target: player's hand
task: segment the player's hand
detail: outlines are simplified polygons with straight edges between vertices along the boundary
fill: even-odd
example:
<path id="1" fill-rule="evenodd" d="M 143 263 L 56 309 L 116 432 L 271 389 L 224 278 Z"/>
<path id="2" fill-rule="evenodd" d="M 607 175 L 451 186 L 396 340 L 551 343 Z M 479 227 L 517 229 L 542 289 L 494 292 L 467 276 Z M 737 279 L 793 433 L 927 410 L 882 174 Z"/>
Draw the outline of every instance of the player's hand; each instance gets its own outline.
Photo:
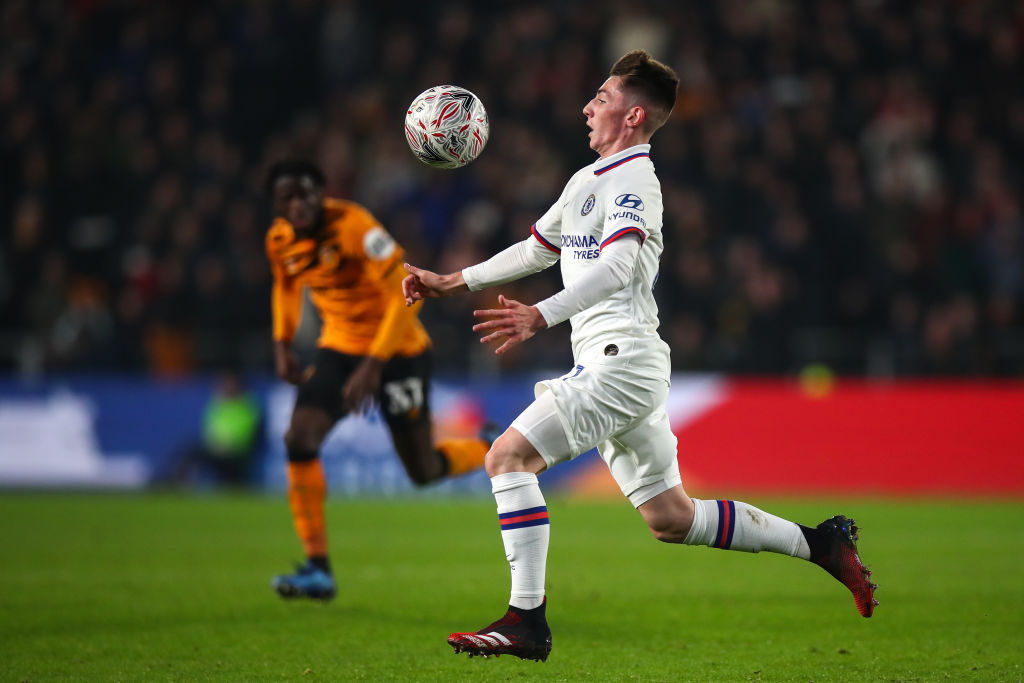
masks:
<path id="1" fill-rule="evenodd" d="M 536 306 L 529 306 L 499 295 L 499 303 L 505 308 L 501 309 L 476 310 L 472 313 L 476 318 L 491 318 L 491 320 L 474 325 L 472 329 L 476 332 L 488 332 L 480 339 L 481 343 L 504 340 L 504 343 L 495 350 L 495 354 L 501 355 L 515 345 L 523 342 L 532 337 L 537 330 L 543 329 L 548 325 Z"/>
<path id="2" fill-rule="evenodd" d="M 404 266 L 409 275 L 402 280 L 402 288 L 407 306 L 412 306 L 415 302 L 428 298 L 438 298 L 450 296 L 459 291 L 468 289 L 462 276 L 461 272 L 443 275 L 415 267 L 405 262 Z"/>
<path id="3" fill-rule="evenodd" d="M 349 378 L 342 389 L 343 408 L 348 412 L 364 413 L 369 409 L 379 393 L 384 362 L 371 356 L 365 356 Z"/>
<path id="4" fill-rule="evenodd" d="M 292 351 L 288 345 L 282 342 L 278 342 L 274 344 L 275 364 L 275 369 L 278 376 L 283 380 L 291 384 L 296 385 L 300 384 L 303 380 L 303 373 L 297 357 Z"/>

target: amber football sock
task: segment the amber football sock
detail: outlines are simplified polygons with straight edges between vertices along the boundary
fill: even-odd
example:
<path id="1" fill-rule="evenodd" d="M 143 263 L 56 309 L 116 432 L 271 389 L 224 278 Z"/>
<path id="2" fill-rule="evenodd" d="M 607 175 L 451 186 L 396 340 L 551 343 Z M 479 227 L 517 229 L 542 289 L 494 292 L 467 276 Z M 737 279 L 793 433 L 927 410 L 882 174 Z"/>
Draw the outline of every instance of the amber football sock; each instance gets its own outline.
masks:
<path id="1" fill-rule="evenodd" d="M 436 447 L 448 463 L 447 476 L 453 477 L 461 475 L 482 466 L 489 447 L 486 442 L 478 438 L 452 438 L 439 441 Z"/>
<path id="2" fill-rule="evenodd" d="M 308 558 L 325 558 L 327 554 L 327 547 L 324 508 L 324 502 L 326 494 L 326 483 L 322 465 L 319 459 L 289 463 L 287 468 L 288 482 L 288 495 L 295 528 Z"/>

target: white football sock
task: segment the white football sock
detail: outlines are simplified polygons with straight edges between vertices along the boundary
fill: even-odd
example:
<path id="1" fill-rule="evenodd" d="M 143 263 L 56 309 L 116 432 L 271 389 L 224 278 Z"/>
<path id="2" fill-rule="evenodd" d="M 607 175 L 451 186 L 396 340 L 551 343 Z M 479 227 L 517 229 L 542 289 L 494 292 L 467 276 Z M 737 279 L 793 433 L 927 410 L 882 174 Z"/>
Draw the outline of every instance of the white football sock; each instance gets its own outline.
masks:
<path id="1" fill-rule="evenodd" d="M 810 550 L 802 532 L 797 524 L 765 512 L 740 501 L 692 499 L 694 504 L 694 522 L 684 542 L 690 545 L 707 545 L 716 548 L 738 550 L 757 553 L 764 550 L 806 559 L 810 559 Z"/>
<path id="2" fill-rule="evenodd" d="M 491 477 L 492 489 L 496 501 L 502 536 L 511 572 L 511 590 L 510 605 L 523 609 L 532 609 L 541 605 L 545 594 L 544 585 L 550 526 L 546 504 L 535 474 L 524 472 L 512 472 Z"/>

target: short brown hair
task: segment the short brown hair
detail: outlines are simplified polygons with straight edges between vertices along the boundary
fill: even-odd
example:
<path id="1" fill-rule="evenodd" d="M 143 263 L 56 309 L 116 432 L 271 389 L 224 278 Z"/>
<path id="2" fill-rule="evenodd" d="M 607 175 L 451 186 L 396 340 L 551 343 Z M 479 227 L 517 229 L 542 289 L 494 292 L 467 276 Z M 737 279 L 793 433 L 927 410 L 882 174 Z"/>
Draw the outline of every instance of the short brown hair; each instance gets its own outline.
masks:
<path id="1" fill-rule="evenodd" d="M 672 68 L 654 59 L 645 50 L 639 49 L 628 52 L 611 67 L 610 76 L 617 76 L 621 78 L 623 88 L 639 98 L 647 113 L 647 130 L 652 133 L 662 126 L 668 120 L 675 103 L 679 79 Z"/>

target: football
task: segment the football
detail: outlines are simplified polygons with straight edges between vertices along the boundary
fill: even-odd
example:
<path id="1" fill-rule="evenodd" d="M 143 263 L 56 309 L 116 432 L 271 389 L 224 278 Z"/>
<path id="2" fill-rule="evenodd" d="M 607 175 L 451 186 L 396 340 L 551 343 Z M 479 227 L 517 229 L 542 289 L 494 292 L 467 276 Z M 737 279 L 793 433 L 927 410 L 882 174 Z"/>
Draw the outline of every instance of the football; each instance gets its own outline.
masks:
<path id="1" fill-rule="evenodd" d="M 487 114 L 481 100 L 467 89 L 451 85 L 441 85 L 427 89 L 416 97 L 408 107 L 405 122 L 405 130 L 408 143 L 414 155 L 425 164 L 437 168 L 451 169 L 464 166 L 478 157 L 486 145 L 489 135 L 489 123 Z"/>

